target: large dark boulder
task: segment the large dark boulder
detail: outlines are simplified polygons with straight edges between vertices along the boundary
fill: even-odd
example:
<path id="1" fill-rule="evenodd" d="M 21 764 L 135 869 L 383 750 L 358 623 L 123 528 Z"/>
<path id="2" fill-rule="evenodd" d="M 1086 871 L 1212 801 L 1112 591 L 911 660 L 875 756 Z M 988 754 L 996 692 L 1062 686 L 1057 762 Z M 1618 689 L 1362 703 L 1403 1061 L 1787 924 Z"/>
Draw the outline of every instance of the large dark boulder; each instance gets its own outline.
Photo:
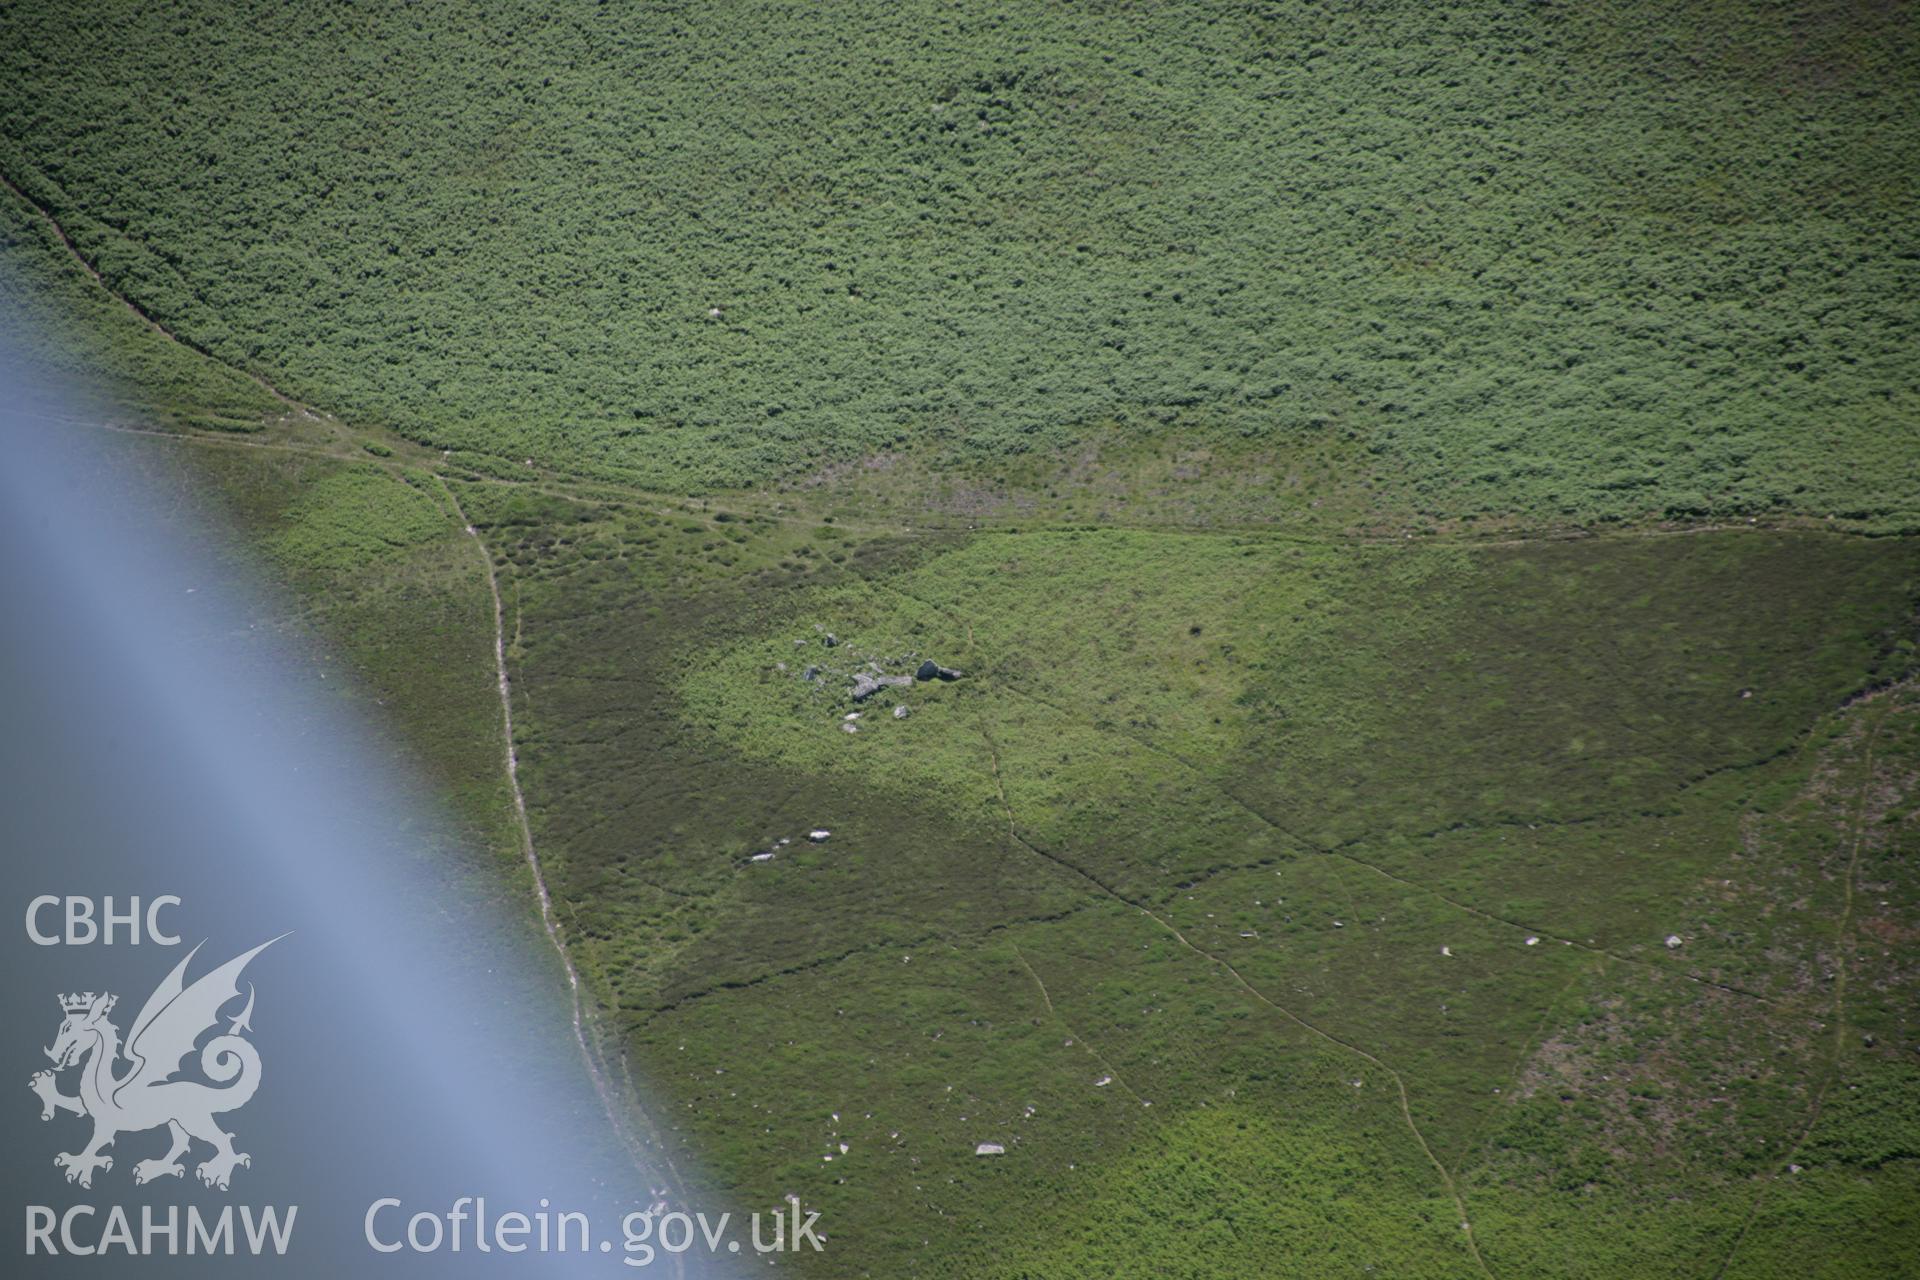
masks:
<path id="1" fill-rule="evenodd" d="M 938 679 L 944 681 L 953 681 L 962 678 L 964 673 L 960 670 L 939 665 L 930 658 L 921 663 L 915 674 L 917 679 L 924 681 Z"/>

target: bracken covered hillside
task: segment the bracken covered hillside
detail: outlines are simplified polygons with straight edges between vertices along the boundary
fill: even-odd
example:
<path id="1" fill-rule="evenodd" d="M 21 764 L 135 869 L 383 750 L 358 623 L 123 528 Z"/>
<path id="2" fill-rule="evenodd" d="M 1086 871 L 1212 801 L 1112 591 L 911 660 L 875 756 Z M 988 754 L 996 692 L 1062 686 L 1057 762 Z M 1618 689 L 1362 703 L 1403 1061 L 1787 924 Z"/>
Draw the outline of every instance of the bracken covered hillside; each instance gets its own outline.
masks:
<path id="1" fill-rule="evenodd" d="M 113 284 L 181 334 L 327 408 L 437 444 L 551 461 L 669 487 L 747 484 L 901 444 L 944 444 L 965 458 L 1056 446 L 1101 425 L 1277 439 L 1348 438 L 1425 513 L 1548 517 L 1793 513 L 1905 525 L 1917 518 L 1915 351 L 1916 47 L 1907 7 L 1839 4 L 960 5 L 941 3 L 583 6 L 520 3 L 294 6 L 187 0 L 157 6 L 8 4 L 0 9 L 0 171 L 60 220 Z"/>

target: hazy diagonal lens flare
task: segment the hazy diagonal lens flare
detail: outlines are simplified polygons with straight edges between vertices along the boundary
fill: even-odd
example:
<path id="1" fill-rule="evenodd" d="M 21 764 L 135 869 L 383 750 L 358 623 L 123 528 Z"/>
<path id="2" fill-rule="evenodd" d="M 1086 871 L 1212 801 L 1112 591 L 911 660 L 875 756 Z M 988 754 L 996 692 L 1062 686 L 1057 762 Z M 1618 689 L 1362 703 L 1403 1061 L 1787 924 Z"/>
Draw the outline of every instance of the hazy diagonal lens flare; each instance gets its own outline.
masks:
<path id="1" fill-rule="evenodd" d="M 0 788 L 4 788 L 6 1020 L 0 1062 L 18 1077 L 0 1108 L 7 1235 L 0 1250 L 22 1257 L 24 1206 L 124 1206 L 138 1231 L 141 1207 L 299 1206 L 286 1258 L 146 1256 L 108 1264 L 114 1275 L 292 1274 L 334 1277 L 374 1261 L 398 1274 L 624 1274 L 621 1215 L 656 1202 L 670 1182 L 662 1163 L 614 1138 L 571 1033 L 564 976 L 521 897 L 479 857 L 457 858 L 445 821 L 396 767 L 393 745 L 346 715 L 269 593 L 247 583 L 243 560 L 166 477 L 194 444 L 132 439 L 86 426 L 90 405 L 28 376 L 18 358 L 0 351 L 0 584 Z M 44 1123 L 25 1085 L 61 1021 L 60 992 L 114 992 L 121 1029 L 172 967 L 203 938 L 193 977 L 289 930 L 292 934 L 250 961 L 238 991 L 255 996 L 246 1031 L 263 1064 L 257 1095 L 222 1121 L 251 1159 L 224 1193 L 187 1176 L 134 1184 L 133 1165 L 165 1154 L 166 1129 L 121 1135 L 90 1190 L 66 1183 L 52 1157 L 86 1138 L 84 1118 L 61 1114 Z M 581 1210 L 593 1219 L 592 1252 L 477 1253 L 470 1224 L 461 1250 L 375 1254 L 362 1227 L 371 1202 L 399 1199 L 381 1230 L 398 1236 L 415 1210 L 445 1215 L 460 1196 L 487 1197 L 489 1213 Z M 35 945 L 21 922 L 35 896 L 182 899 L 164 918 L 182 945 Z M 30 1274 L 103 1273 L 102 1258 L 32 1257 Z M 652 1273 L 711 1271 L 706 1261 L 660 1255 Z"/>

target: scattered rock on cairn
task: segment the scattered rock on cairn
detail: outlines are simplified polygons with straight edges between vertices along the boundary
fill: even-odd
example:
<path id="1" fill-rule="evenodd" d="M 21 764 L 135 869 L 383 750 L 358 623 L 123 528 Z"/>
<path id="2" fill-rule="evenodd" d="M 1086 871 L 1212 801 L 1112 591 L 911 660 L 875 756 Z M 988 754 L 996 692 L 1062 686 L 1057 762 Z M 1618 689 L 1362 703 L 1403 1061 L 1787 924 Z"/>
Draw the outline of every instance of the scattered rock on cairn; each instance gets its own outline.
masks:
<path id="1" fill-rule="evenodd" d="M 912 685 L 913 678 L 902 675 L 874 675 L 866 673 L 856 673 L 853 678 L 852 697 L 855 702 L 862 702 L 885 687 L 907 687 Z"/>

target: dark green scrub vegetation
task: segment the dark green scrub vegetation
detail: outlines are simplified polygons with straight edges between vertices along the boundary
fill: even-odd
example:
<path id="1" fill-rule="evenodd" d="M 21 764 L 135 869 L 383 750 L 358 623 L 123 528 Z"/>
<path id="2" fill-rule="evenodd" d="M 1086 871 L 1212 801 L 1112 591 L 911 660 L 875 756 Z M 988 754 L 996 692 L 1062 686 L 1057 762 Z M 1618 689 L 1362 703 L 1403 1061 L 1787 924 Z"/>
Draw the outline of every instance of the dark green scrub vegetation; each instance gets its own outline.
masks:
<path id="1" fill-rule="evenodd" d="M 345 417 L 458 449 L 545 460 L 662 487 L 752 484 L 900 446 L 981 462 L 1072 444 L 1097 427 L 1148 437 L 1176 422 L 1221 439 L 1353 441 L 1404 481 L 1419 512 L 1563 519 L 1784 512 L 1911 525 L 1916 513 L 1912 226 L 1920 180 L 1912 105 L 1919 51 L 1905 8 L 1806 4 L 956 6 L 952 4 L 539 6 L 518 3 L 292 6 L 187 0 L 164 5 L 10 3 L 0 14 L 0 171 L 57 217 L 115 288 L 191 341 Z"/>

